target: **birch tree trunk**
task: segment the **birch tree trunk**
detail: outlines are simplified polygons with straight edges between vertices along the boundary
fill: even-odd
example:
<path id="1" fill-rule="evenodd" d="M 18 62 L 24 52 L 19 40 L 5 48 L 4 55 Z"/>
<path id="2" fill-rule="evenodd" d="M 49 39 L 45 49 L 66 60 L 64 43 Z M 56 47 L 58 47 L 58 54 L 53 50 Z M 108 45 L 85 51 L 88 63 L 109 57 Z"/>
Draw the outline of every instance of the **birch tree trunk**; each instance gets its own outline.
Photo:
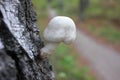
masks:
<path id="1" fill-rule="evenodd" d="M 40 49 L 44 46 L 39 36 L 39 30 L 37 24 L 36 26 L 37 17 L 32 4 L 31 0 L 0 0 L 0 80 L 54 80 L 54 75 L 53 73 L 51 64 L 50 64 L 48 59 L 44 59 L 40 58 Z"/>

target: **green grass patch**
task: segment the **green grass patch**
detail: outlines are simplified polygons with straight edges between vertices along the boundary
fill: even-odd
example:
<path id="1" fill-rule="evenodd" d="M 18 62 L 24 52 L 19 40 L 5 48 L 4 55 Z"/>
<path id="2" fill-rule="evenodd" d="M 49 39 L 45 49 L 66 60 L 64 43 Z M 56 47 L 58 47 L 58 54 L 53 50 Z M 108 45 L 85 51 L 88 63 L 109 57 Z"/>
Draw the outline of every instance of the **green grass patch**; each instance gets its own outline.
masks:
<path id="1" fill-rule="evenodd" d="M 71 54 L 76 54 L 74 50 L 74 48 L 66 46 L 67 45 L 61 44 L 57 47 L 57 48 L 55 53 L 52 55 L 51 59 L 52 63 L 54 66 L 54 68 L 56 72 L 56 76 L 57 80 L 93 80 L 95 79 L 91 76 L 90 76 L 88 67 L 84 66 L 80 68 L 78 65 L 77 60 L 77 56 Z"/>
<path id="2" fill-rule="evenodd" d="M 113 27 L 109 24 L 110 25 L 105 25 L 101 27 L 97 27 L 93 25 L 90 26 L 89 29 L 91 32 L 97 36 L 100 36 L 106 39 L 112 43 L 119 44 L 120 44 L 120 31 L 117 29 Z"/>

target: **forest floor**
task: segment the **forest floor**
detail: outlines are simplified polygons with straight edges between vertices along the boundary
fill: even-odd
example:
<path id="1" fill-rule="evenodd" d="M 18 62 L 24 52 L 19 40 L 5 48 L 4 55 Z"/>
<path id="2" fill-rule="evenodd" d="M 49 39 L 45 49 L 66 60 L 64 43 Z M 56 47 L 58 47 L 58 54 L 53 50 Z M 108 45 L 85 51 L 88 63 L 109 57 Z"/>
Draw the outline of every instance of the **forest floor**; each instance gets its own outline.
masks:
<path id="1" fill-rule="evenodd" d="M 113 44 L 108 41 L 104 38 L 102 37 L 98 37 L 88 30 L 85 23 L 80 23 L 78 24 L 77 25 L 78 29 L 77 30 L 77 38 L 75 42 L 74 41 L 74 45 L 78 51 L 79 51 L 81 56 L 86 60 L 88 64 L 94 72 L 98 74 L 97 75 L 98 79 L 103 80 L 119 80 L 120 78 L 120 62 L 119 64 L 120 58 L 120 53 L 119 49 L 120 49 L 119 45 L 115 44 Z M 99 25 L 101 25 L 100 23 Z"/>

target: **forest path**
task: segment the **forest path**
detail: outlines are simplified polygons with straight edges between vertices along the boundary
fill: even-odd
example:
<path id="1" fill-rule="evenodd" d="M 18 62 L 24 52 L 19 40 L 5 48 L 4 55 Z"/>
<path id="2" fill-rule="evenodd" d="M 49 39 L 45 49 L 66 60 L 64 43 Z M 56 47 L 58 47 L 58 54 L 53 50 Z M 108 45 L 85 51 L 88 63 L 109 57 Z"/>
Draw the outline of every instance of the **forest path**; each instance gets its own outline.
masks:
<path id="1" fill-rule="evenodd" d="M 80 53 L 80 55 L 86 59 L 90 62 L 90 67 L 95 70 L 98 74 L 98 76 L 101 75 L 99 76 L 104 78 L 101 80 L 120 80 L 120 56 L 119 52 L 117 52 L 113 49 L 108 47 L 108 46 L 101 44 L 97 43 L 95 40 L 90 37 L 86 35 L 81 31 L 77 30 L 77 38 L 75 42 L 74 41 L 74 45 Z"/>

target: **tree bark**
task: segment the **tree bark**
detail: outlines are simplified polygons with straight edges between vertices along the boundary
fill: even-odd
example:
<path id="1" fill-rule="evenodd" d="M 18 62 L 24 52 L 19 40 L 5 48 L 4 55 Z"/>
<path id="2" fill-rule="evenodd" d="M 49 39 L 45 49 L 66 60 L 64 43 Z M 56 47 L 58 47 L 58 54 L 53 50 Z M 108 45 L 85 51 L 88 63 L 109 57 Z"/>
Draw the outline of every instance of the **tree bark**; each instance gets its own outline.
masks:
<path id="1" fill-rule="evenodd" d="M 52 70 L 52 66 L 49 61 L 48 59 L 44 59 L 40 58 L 39 53 L 40 55 L 40 49 L 44 46 L 43 43 L 40 38 L 39 34 L 39 30 L 37 24 L 36 26 L 37 17 L 32 4 L 31 0 L 0 0 L 0 80 L 54 80 L 54 75 Z"/>

